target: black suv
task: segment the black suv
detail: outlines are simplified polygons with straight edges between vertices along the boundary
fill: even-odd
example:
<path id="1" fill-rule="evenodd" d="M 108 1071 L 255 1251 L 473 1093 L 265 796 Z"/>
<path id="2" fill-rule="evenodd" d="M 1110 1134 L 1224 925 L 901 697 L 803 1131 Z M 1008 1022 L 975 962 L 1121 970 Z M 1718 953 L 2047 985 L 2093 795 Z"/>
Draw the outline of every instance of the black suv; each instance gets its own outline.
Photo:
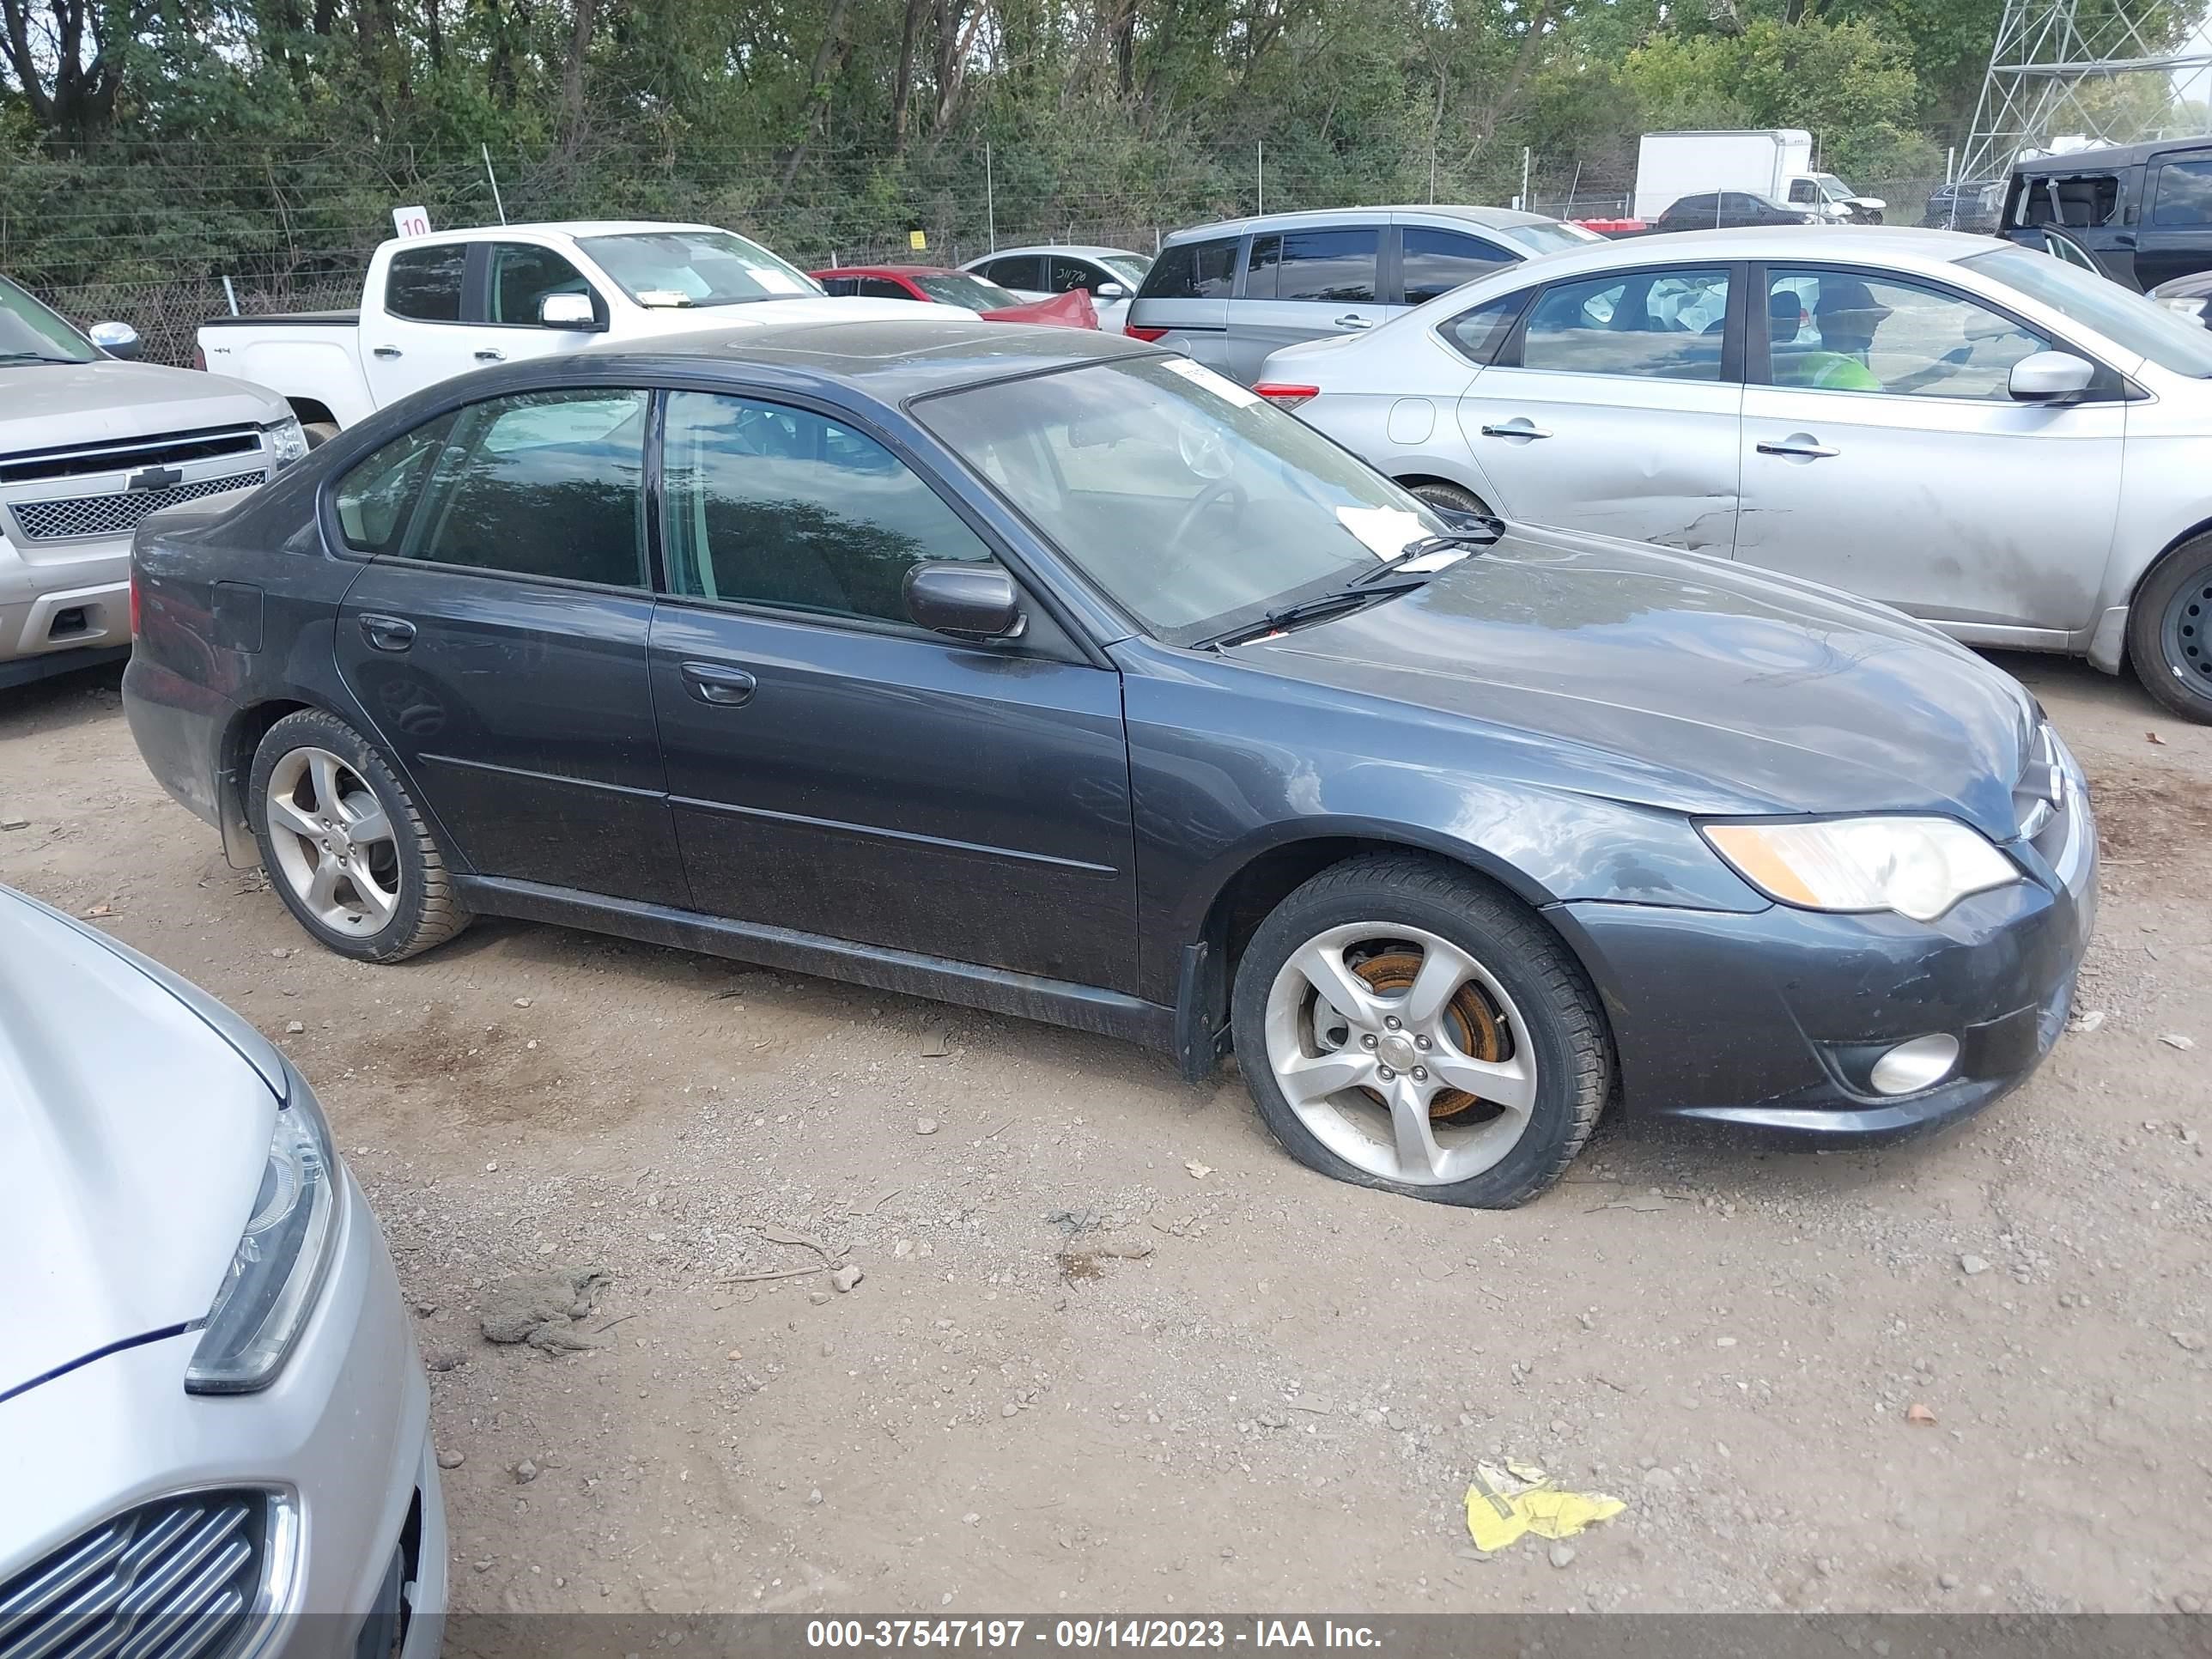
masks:
<path id="1" fill-rule="evenodd" d="M 2040 246 L 2044 227 L 2063 228 L 2096 262 L 2105 275 L 2140 292 L 2212 266 L 2212 137 L 2087 150 L 2016 163 L 2008 186 L 1999 234 L 2028 246 Z"/>

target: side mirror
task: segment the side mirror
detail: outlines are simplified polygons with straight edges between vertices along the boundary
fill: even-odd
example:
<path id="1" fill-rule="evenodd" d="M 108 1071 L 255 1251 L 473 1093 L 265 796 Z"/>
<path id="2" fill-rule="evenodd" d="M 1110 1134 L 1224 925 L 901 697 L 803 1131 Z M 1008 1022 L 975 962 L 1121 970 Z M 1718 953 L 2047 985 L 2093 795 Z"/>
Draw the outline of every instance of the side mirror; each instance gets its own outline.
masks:
<path id="1" fill-rule="evenodd" d="M 605 326 L 599 320 L 592 300 L 589 295 L 574 293 L 557 293 L 544 295 L 540 301 L 538 321 L 542 326 L 572 331 L 602 331 Z"/>
<path id="2" fill-rule="evenodd" d="M 1099 301 L 1116 301 L 1127 297 L 1129 291 L 1125 285 L 1117 282 L 1108 282 L 1099 284 L 1093 291 L 1093 298 Z"/>
<path id="3" fill-rule="evenodd" d="M 2008 380 L 2008 393 L 2014 400 L 2027 403 L 2055 403 L 2070 399 L 2087 391 L 2095 374 L 2093 365 L 2082 358 L 2065 353 L 2046 350 L 2028 355 L 2013 365 Z"/>
<path id="4" fill-rule="evenodd" d="M 927 561 L 913 565 L 903 581 L 903 596 L 908 616 L 918 625 L 931 631 L 972 641 L 1018 637 L 1023 623 L 1015 583 L 1006 571 L 988 564 Z"/>
<path id="5" fill-rule="evenodd" d="M 128 361 L 138 358 L 142 349 L 141 337 L 131 325 L 118 321 L 103 321 L 94 324 L 88 331 L 88 337 L 94 344 L 112 357 Z"/>

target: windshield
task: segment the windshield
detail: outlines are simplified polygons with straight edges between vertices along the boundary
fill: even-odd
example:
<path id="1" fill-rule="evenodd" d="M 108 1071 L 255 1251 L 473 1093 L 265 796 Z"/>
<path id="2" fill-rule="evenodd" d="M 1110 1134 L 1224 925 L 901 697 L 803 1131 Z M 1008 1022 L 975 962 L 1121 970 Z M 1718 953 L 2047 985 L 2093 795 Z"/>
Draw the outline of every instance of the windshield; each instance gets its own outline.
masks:
<path id="1" fill-rule="evenodd" d="M 1962 267 L 2006 284 L 2058 311 L 2169 372 L 2199 379 L 2212 379 L 2212 331 L 2187 321 L 2172 311 L 2107 279 L 2035 250 L 2010 245 L 1960 261 Z"/>
<path id="2" fill-rule="evenodd" d="M 1822 191 L 1825 198 L 1831 201 L 1842 201 L 1852 199 L 1856 194 L 1839 177 L 1832 173 L 1820 173 L 1811 175 Z"/>
<path id="3" fill-rule="evenodd" d="M 1149 258 L 1135 254 L 1098 255 L 1098 262 L 1120 278 L 1133 293 L 1141 283 L 1152 262 Z"/>
<path id="4" fill-rule="evenodd" d="M 1545 253 L 1604 240 L 1603 237 L 1580 226 L 1560 222 L 1535 222 L 1491 228 L 1496 234 L 1534 253 Z"/>
<path id="5" fill-rule="evenodd" d="M 749 240 L 725 231 L 681 231 L 672 230 L 579 238 L 579 246 L 639 305 L 653 307 L 717 307 L 770 299 L 819 296 L 823 290 L 804 273 Z"/>
<path id="6" fill-rule="evenodd" d="M 908 278 L 932 300 L 977 312 L 1017 307 L 1024 303 L 1018 296 L 1005 288 L 964 272 L 908 273 Z"/>
<path id="7" fill-rule="evenodd" d="M 1182 646 L 1262 618 L 1270 610 L 1334 591 L 1425 537 L 1446 532 L 1446 524 L 1419 501 L 1304 425 L 1230 380 L 1181 356 L 1125 359 L 933 397 L 915 404 L 916 416 L 1150 634 Z"/>
<path id="8" fill-rule="evenodd" d="M 58 315 L 13 283 L 0 276 L 0 364 L 49 361 L 79 364 L 94 361 L 100 355 L 86 340 Z"/>

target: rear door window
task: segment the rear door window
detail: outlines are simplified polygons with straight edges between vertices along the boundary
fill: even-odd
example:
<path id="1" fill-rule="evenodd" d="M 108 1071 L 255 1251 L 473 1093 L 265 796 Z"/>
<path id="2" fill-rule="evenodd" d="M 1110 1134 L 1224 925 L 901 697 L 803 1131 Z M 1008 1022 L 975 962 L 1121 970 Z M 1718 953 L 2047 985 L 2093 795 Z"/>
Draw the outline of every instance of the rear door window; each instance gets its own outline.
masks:
<path id="1" fill-rule="evenodd" d="M 444 564 L 635 589 L 646 588 L 642 477 L 647 392 L 592 389 L 517 393 L 475 404 L 460 411 L 431 477 L 425 499 L 398 551 L 400 556 Z"/>
<path id="2" fill-rule="evenodd" d="M 1155 261 L 1139 293 L 1142 298 L 1166 300 L 1227 299 L 1233 289 L 1238 239 L 1228 239 L 1178 245 L 1164 250 Z"/>
<path id="3" fill-rule="evenodd" d="M 409 319 L 437 322 L 457 322 L 461 319 L 463 288 L 467 250 L 465 243 L 454 243 L 400 249 L 393 253 L 387 267 L 385 308 L 388 315 Z"/>
<path id="4" fill-rule="evenodd" d="M 383 445 L 343 475 L 333 489 L 332 499 L 344 544 L 356 551 L 376 556 L 395 550 L 422 483 L 459 416 L 449 412 Z"/>
<path id="5" fill-rule="evenodd" d="M 1036 291 L 1041 287 L 1038 279 L 1041 261 L 1038 256 L 1024 255 L 1006 257 L 989 261 L 979 267 L 979 273 L 988 280 L 1012 289 Z"/>
<path id="6" fill-rule="evenodd" d="M 2160 228 L 2212 227 L 2212 153 L 2203 156 L 2168 159 L 2158 168 L 2150 222 Z"/>
<path id="7" fill-rule="evenodd" d="M 1284 233 L 1275 296 L 1278 300 L 1342 304 L 1371 304 L 1376 301 L 1380 228 L 1334 228 Z"/>
<path id="8" fill-rule="evenodd" d="M 1405 304 L 1419 305 L 1514 261 L 1516 256 L 1496 244 L 1473 234 L 1420 227 L 1407 227 L 1401 231 L 1401 270 Z"/>
<path id="9" fill-rule="evenodd" d="M 1520 349 L 1522 368 L 1560 372 L 1711 381 L 1719 381 L 1730 283 L 1726 269 L 1643 272 L 1554 285 L 1542 292 L 1528 316 Z"/>

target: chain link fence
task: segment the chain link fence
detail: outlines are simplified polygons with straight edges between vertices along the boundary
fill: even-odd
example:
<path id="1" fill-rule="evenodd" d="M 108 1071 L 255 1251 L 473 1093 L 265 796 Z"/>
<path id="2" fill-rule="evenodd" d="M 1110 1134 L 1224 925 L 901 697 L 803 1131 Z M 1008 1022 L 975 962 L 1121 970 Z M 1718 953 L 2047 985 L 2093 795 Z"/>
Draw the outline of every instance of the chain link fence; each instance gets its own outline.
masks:
<path id="1" fill-rule="evenodd" d="M 617 216 L 709 222 L 750 234 L 804 267 L 893 261 L 957 264 L 996 248 L 1030 242 L 1086 242 L 1152 252 L 1164 234 L 1184 225 L 1265 211 L 1402 202 L 1510 203 L 1526 187 L 1530 207 L 1560 218 L 1626 217 L 1632 197 L 1633 159 L 1523 158 L 1519 150 L 1456 162 L 1426 154 L 1356 161 L 1261 143 L 1213 155 L 1124 149 L 1054 153 L 976 143 L 907 153 L 712 149 L 665 152 L 630 144 L 524 156 L 284 148 L 256 153 L 189 146 L 84 157 L 0 156 L 0 267 L 78 323 L 117 319 L 137 328 L 149 361 L 190 362 L 198 324 L 213 316 L 353 307 L 372 249 L 391 234 L 393 207 L 422 204 L 435 226 Z M 1940 178 L 1854 182 L 1886 202 L 1888 223 L 1917 223 Z"/>

